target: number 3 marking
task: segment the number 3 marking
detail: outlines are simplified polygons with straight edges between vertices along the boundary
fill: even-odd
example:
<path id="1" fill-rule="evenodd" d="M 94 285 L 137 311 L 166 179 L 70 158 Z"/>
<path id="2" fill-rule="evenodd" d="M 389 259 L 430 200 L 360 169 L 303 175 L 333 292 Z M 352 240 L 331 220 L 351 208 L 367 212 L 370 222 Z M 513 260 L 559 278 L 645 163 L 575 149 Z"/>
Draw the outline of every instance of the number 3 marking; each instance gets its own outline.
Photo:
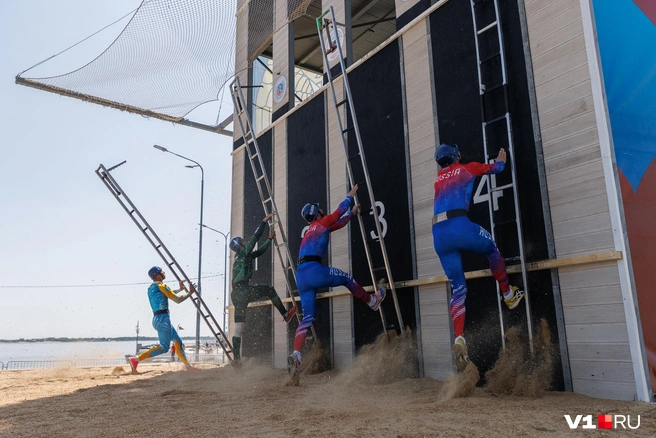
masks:
<path id="1" fill-rule="evenodd" d="M 379 209 L 378 216 L 379 221 L 381 225 L 382 232 L 383 238 L 386 236 L 388 227 L 386 220 L 384 217 L 385 212 L 385 208 L 384 204 L 380 201 L 376 201 L 374 205 L 376 207 Z M 371 234 L 372 239 L 376 240 L 380 239 L 374 230 L 369 233 Z M 373 216 L 374 213 L 372 208 L 369 214 Z"/>

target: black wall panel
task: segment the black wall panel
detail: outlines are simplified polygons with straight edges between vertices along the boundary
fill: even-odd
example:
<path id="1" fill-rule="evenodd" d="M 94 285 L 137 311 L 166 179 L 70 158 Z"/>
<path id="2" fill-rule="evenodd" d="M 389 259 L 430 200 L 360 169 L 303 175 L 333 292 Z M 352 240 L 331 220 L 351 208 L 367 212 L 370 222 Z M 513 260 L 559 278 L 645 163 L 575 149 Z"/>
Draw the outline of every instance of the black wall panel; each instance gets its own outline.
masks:
<path id="1" fill-rule="evenodd" d="M 324 94 L 315 97 L 302 108 L 290 115 L 287 121 L 287 134 L 288 146 L 287 167 L 288 189 L 287 194 L 288 240 L 292 258 L 297 259 L 303 234 L 306 229 L 307 223 L 301 216 L 301 210 L 306 203 L 317 202 L 327 213 L 327 160 L 325 136 L 325 121 Z M 318 299 L 317 304 L 317 312 L 314 326 L 318 337 L 325 349 L 330 348 L 330 303 L 328 299 Z M 297 319 L 289 323 L 290 339 L 290 346 L 292 346 L 294 333 L 297 326 Z M 323 263 L 327 264 L 327 259 L 323 259 Z"/>
<path id="2" fill-rule="evenodd" d="M 348 75 L 364 148 L 367 164 L 376 201 L 382 203 L 377 209 L 382 220 L 384 237 L 394 281 L 413 279 L 411 244 L 412 239 L 409 217 L 409 190 L 407 180 L 406 156 L 399 46 L 397 42 L 389 45 Z M 373 341 L 383 329 L 378 312 L 372 312 L 366 304 L 356 299 L 354 303 L 356 348 Z M 372 283 L 358 222 L 354 219 L 351 223 L 351 256 L 354 278 L 364 286 Z M 371 204 L 366 185 L 362 184 L 358 192 L 367 236 L 372 251 L 374 268 L 384 266 L 376 236 Z M 400 307 L 405 324 L 414 328 L 416 324 L 414 288 L 397 289 Z M 391 295 L 383 304 L 388 325 L 398 326 Z M 364 178 L 358 157 L 353 162 L 355 182 L 363 184 Z M 349 134 L 349 156 L 356 156 L 357 144 L 354 134 Z"/>
<path id="3" fill-rule="evenodd" d="M 272 315 L 271 306 L 248 308 L 246 314 L 247 321 L 243 336 L 242 353 L 244 357 L 255 357 L 264 362 L 270 362 L 272 351 Z M 255 230 L 265 216 L 252 168 L 246 151 L 244 151 L 245 156 L 244 181 L 244 238 L 249 239 L 253 234 Z M 275 249 L 272 245 L 265 253 L 257 259 L 256 265 L 257 269 L 253 270 L 252 284 L 272 284 L 272 256 Z M 258 144 L 267 174 L 272 182 L 272 131 L 270 130 L 258 137 Z M 268 235 L 268 226 L 264 232 L 259 242 L 264 242 Z M 256 159 L 255 163 L 258 167 L 258 174 L 262 172 Z"/>
<path id="4" fill-rule="evenodd" d="M 431 6 L 431 0 L 419 0 L 418 2 L 400 16 L 396 18 L 396 27 L 398 31 L 417 17 Z"/>
<path id="5" fill-rule="evenodd" d="M 490 157 L 485 157 L 481 125 L 483 118 L 480 98 L 472 15 L 469 2 L 449 2 L 430 16 L 437 113 L 440 141 L 459 144 L 464 162 L 473 161 L 484 162 L 497 155 L 505 123 L 499 123 L 497 128 L 488 129 L 488 144 Z M 508 71 L 508 95 L 517 170 L 517 181 L 525 243 L 526 259 L 530 261 L 548 258 L 547 239 L 543 217 L 535 147 L 518 6 L 516 0 L 500 0 L 500 8 Z M 466 311 L 465 336 L 470 347 L 469 355 L 483 373 L 489 369 L 497 358 L 501 345 L 495 281 L 491 278 L 467 281 L 468 289 Z M 557 334 L 552 285 L 549 272 L 529 273 L 529 287 L 534 329 L 540 318 L 546 318 L 551 329 L 553 342 L 557 342 Z M 504 257 L 515 257 L 520 252 L 513 222 L 496 228 L 497 244 Z M 508 189 L 497 200 L 499 209 L 494 212 L 496 223 L 515 217 L 512 191 Z M 469 218 L 490 231 L 488 203 L 471 200 Z M 483 66 L 484 83 L 489 87 L 499 83 L 500 64 L 497 58 Z M 502 305 L 506 327 L 525 324 L 525 307 L 523 303 L 511 312 Z M 498 93 L 486 98 L 486 121 L 503 112 L 503 93 Z M 466 253 L 462 256 L 465 271 L 488 268 L 487 259 L 482 255 Z M 479 177 L 473 186 L 475 198 L 487 198 L 487 192 Z M 482 41 L 481 59 L 494 53 L 496 43 Z M 495 178 L 498 186 L 510 182 L 510 161 L 503 173 Z M 483 27 L 493 20 L 490 11 L 481 10 L 478 27 Z M 556 387 L 562 387 L 562 376 L 559 365 L 554 379 Z M 511 284 L 521 285 L 521 275 L 511 275 Z"/>

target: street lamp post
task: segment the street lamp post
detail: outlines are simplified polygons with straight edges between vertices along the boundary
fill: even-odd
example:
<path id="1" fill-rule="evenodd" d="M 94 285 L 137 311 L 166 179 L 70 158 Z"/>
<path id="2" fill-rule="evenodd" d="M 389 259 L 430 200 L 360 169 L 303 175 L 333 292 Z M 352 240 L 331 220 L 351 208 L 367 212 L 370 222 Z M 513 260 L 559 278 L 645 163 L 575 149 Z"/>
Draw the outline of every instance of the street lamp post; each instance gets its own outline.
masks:
<path id="1" fill-rule="evenodd" d="M 168 149 L 158 145 L 152 146 L 157 149 L 174 155 L 194 163 L 193 166 L 186 165 L 187 168 L 200 168 L 201 172 L 201 191 L 200 214 L 200 223 L 203 224 L 203 211 L 204 189 L 204 169 L 198 162 L 168 150 Z M 196 293 L 201 297 L 201 284 L 202 262 L 202 233 L 203 229 L 202 225 L 199 229 L 199 250 L 198 273 L 198 277 L 196 289 Z M 200 313 L 197 311 L 196 320 L 196 329 L 195 350 L 197 356 L 199 354 L 200 344 Z"/>
<path id="2" fill-rule="evenodd" d="M 227 300 L 226 302 L 227 296 L 227 257 L 228 237 L 230 234 L 230 232 L 224 233 L 220 231 L 205 225 L 201 223 L 201 227 L 207 228 L 220 234 L 224 237 L 224 276 L 223 311 L 223 330 L 226 331 L 226 310 Z"/>

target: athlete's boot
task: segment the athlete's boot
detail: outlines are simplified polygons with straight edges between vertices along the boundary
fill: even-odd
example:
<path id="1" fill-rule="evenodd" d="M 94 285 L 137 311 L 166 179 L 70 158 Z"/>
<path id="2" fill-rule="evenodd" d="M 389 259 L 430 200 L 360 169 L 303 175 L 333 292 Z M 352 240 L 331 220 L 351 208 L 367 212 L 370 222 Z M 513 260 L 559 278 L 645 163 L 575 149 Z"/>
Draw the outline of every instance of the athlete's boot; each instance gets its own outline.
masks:
<path id="1" fill-rule="evenodd" d="M 510 286 L 513 293 L 512 297 L 505 299 L 504 297 L 504 302 L 505 302 L 509 309 L 513 309 L 518 306 L 520 302 L 524 296 L 524 291 L 520 290 L 519 287 L 515 286 Z"/>
<path id="2" fill-rule="evenodd" d="M 462 372 L 466 367 L 469 361 L 467 350 L 466 342 L 464 337 L 460 336 L 456 338 L 453 348 L 453 351 L 457 368 L 459 372 Z"/>

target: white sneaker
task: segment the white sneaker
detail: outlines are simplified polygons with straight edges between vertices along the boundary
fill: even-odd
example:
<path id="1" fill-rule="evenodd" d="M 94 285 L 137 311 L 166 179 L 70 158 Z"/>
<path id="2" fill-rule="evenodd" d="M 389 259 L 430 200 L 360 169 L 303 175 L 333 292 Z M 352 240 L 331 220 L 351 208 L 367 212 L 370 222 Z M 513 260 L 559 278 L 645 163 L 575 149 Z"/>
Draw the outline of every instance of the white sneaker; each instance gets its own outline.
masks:
<path id="1" fill-rule="evenodd" d="M 288 366 L 287 367 L 289 375 L 293 378 L 294 377 L 300 375 L 301 371 L 301 361 L 299 357 L 294 353 L 292 353 L 288 358 L 287 362 Z"/>
<path id="2" fill-rule="evenodd" d="M 374 311 L 378 311 L 383 300 L 385 299 L 386 295 L 386 289 L 380 284 L 378 289 L 374 295 L 373 294 L 374 301 L 370 305 L 371 309 Z"/>

